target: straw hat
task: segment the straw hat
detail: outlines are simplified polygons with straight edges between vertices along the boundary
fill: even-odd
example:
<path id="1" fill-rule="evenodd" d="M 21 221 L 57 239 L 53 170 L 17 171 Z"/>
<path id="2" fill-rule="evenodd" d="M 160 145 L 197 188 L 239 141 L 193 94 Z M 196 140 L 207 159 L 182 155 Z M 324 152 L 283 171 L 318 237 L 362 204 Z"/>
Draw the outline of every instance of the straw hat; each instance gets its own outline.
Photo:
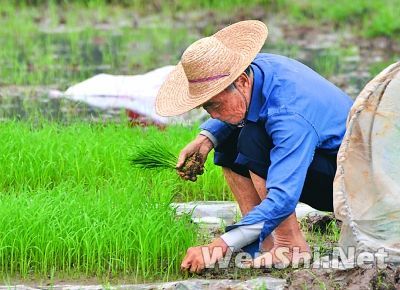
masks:
<path id="1" fill-rule="evenodd" d="M 262 47 L 267 37 L 268 33 L 266 25 L 260 21 L 252 20 L 238 22 L 219 31 L 212 36 L 203 38 L 195 42 L 186 49 L 175 69 L 170 73 L 158 92 L 156 100 L 156 112 L 162 116 L 173 116 L 182 114 L 191 110 L 201 105 L 228 87 L 248 67 Z"/>

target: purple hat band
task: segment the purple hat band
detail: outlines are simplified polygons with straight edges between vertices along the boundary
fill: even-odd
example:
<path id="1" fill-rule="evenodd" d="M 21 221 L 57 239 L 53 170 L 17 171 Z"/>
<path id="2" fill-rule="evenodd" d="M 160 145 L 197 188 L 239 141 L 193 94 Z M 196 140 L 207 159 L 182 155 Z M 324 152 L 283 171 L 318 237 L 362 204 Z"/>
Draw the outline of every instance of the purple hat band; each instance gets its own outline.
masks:
<path id="1" fill-rule="evenodd" d="M 188 80 L 190 84 L 191 83 L 199 83 L 211 81 L 219 79 L 230 75 L 229 73 L 227 74 L 222 74 L 210 77 L 204 78 L 195 79 L 191 80 Z"/>

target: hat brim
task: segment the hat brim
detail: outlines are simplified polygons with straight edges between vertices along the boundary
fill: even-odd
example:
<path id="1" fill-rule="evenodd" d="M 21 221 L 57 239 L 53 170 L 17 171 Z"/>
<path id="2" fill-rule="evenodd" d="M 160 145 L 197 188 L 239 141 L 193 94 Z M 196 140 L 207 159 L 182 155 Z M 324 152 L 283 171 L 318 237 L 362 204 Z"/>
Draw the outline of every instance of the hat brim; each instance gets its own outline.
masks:
<path id="1" fill-rule="evenodd" d="M 160 89 L 157 96 L 155 107 L 158 114 L 165 117 L 180 115 L 200 106 L 216 95 L 221 92 L 237 79 L 252 62 L 263 46 L 268 35 L 268 30 L 265 24 L 259 21 L 253 20 L 248 20 L 233 24 L 217 32 L 213 36 L 223 43 L 227 47 L 240 55 L 240 60 L 236 62 L 230 71 L 231 73 L 226 77 L 212 81 L 208 90 L 199 95 L 191 95 L 189 91 L 189 82 L 185 74 L 182 64 L 178 63 L 176 67 L 167 77 Z"/>

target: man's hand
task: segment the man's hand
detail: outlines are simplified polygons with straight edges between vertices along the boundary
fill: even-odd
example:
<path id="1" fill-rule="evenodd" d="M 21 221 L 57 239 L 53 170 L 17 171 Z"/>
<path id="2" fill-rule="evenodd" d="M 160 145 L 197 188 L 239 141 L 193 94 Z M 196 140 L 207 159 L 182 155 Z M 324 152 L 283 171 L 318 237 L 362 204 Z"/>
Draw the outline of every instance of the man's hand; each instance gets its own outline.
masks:
<path id="1" fill-rule="evenodd" d="M 182 262 L 181 267 L 181 271 L 189 271 L 193 273 L 200 273 L 204 268 L 210 264 L 214 263 L 224 256 L 228 249 L 227 244 L 220 238 L 218 238 L 208 245 L 198 246 L 194 247 L 190 247 L 187 251 L 186 255 Z M 211 258 L 205 261 L 203 253 L 205 251 L 208 258 Z"/>
<path id="2" fill-rule="evenodd" d="M 182 149 L 179 155 L 177 164 L 176 165 L 177 172 L 183 179 L 187 180 L 196 181 L 196 177 L 187 175 L 181 170 L 183 167 L 187 158 L 188 158 L 197 152 L 202 156 L 203 163 L 201 165 L 203 166 L 207 158 L 208 153 L 212 150 L 213 144 L 208 137 L 199 134 L 196 138 Z"/>

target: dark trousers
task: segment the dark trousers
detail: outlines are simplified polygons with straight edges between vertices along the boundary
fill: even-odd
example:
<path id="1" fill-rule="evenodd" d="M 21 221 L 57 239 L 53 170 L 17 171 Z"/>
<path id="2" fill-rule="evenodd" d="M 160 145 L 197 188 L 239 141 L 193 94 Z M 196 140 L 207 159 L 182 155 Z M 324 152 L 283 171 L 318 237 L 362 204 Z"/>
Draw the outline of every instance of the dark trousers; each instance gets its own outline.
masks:
<path id="1" fill-rule="evenodd" d="M 250 177 L 249 172 L 250 171 L 267 180 L 267 175 L 270 162 L 270 151 L 273 147 L 272 141 L 266 132 L 262 123 L 247 122 L 245 127 L 235 129 L 229 137 L 215 148 L 214 164 L 229 168 L 233 171 L 245 177 Z M 324 211 L 333 211 L 333 182 L 336 170 L 336 154 L 328 153 L 321 150 L 316 150 L 313 160 L 309 167 L 301 195 L 300 201 L 309 205 L 316 209 Z"/>

